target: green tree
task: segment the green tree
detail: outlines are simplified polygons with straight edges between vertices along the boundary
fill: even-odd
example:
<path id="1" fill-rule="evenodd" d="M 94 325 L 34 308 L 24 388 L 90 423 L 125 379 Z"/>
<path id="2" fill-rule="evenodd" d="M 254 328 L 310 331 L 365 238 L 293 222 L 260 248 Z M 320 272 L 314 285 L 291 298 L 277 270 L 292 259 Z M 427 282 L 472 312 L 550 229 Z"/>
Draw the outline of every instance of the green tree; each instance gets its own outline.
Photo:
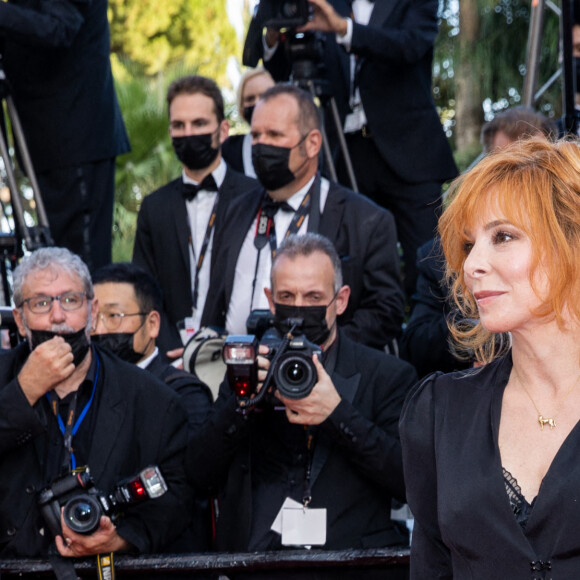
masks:
<path id="1" fill-rule="evenodd" d="M 181 63 L 196 70 L 200 74 L 212 77 L 222 86 L 227 85 L 226 68 L 230 56 L 241 54 L 241 47 L 226 13 L 225 0 L 109 0 L 109 18 L 111 26 L 111 42 L 112 52 L 122 58 L 126 58 L 143 66 L 147 75 L 156 75 L 162 73 L 169 66 Z"/>
<path id="2" fill-rule="evenodd" d="M 436 46 L 434 66 L 434 93 L 436 102 L 457 153 L 460 166 L 465 167 L 479 152 L 479 132 L 484 121 L 492 118 L 495 113 L 511 106 L 520 105 L 526 64 L 526 54 L 530 16 L 530 2 L 525 0 L 441 0 L 441 27 Z M 558 67 L 558 18 L 547 9 L 542 44 L 542 60 L 540 68 L 540 83 L 544 82 Z M 561 109 L 561 90 L 557 82 L 542 98 L 536 107 L 550 117 L 559 117 Z"/>

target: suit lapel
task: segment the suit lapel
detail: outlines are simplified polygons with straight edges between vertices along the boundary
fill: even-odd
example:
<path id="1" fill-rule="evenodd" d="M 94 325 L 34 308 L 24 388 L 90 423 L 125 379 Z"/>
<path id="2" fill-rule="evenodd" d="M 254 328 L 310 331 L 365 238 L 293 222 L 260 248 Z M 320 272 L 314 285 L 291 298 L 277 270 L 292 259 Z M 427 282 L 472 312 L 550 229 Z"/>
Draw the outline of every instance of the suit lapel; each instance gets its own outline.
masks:
<path id="1" fill-rule="evenodd" d="M 388 17 L 396 5 L 399 0 L 378 0 L 374 2 L 374 6 L 369 23 L 369 26 L 380 26 Z"/>
<path id="2" fill-rule="evenodd" d="M 168 205 L 170 209 L 170 213 L 173 217 L 173 222 L 176 230 L 177 238 L 179 242 L 179 248 L 182 259 L 189 272 L 190 270 L 189 245 L 189 233 L 188 216 L 186 204 L 180 190 L 182 179 L 181 177 L 174 181 L 174 185 L 170 193 L 170 199 L 168 199 Z"/>
<path id="3" fill-rule="evenodd" d="M 344 191 L 334 183 L 330 182 L 329 191 L 320 221 L 319 233 L 334 242 L 336 242 L 344 210 L 344 204 L 345 198 Z"/>
<path id="4" fill-rule="evenodd" d="M 101 360 L 101 370 L 103 374 L 99 406 L 103 408 L 103 412 L 99 412 L 94 431 L 89 457 L 89 467 L 94 478 L 98 481 L 106 469 L 109 458 L 117 442 L 118 436 L 125 419 L 127 402 L 121 398 L 122 387 L 118 383 L 119 377 L 107 375 L 104 364 L 107 357 L 99 353 Z"/>
<path id="5" fill-rule="evenodd" d="M 356 368 L 352 356 L 352 349 L 343 347 L 345 339 L 341 335 L 338 348 L 336 368 L 332 375 L 332 380 L 335 387 L 342 399 L 352 404 L 359 386 L 361 378 L 360 372 L 356 372 Z M 327 436 L 321 431 L 319 431 L 318 438 L 313 456 L 312 465 L 311 486 L 313 486 L 323 467 L 327 460 L 334 443 L 331 438 Z"/>
<path id="6" fill-rule="evenodd" d="M 220 254 L 228 261 L 225 271 L 226 307 L 228 307 L 233 287 L 235 274 L 236 264 L 239 257 L 244 240 L 258 211 L 263 195 L 258 195 L 253 191 L 236 200 L 230 205 L 226 219 L 229 240 L 224 240 L 224 244 L 229 250 L 225 256 L 223 252 Z"/>

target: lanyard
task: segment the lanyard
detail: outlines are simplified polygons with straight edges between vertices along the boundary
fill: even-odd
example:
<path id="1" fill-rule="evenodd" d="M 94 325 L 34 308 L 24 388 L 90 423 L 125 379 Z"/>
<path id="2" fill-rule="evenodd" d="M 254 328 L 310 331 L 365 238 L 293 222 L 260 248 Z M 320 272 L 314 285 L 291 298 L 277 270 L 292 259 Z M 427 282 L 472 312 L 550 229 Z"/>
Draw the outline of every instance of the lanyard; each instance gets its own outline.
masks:
<path id="1" fill-rule="evenodd" d="M 214 202 L 206 229 L 199 256 L 196 263 L 194 281 L 192 292 L 193 309 L 197 308 L 198 297 L 199 277 L 204 261 L 215 224 L 219 199 L 219 193 L 216 193 Z M 189 243 L 193 257 L 195 257 L 195 251 L 193 246 L 192 231 L 188 221 L 189 237 Z"/>
<path id="2" fill-rule="evenodd" d="M 294 213 L 292 220 L 284 236 L 286 238 L 290 235 L 297 234 L 302 226 L 307 215 L 311 214 L 310 220 L 314 219 L 314 224 L 309 221 L 308 231 L 313 231 L 311 225 L 315 225 L 316 229 L 320 220 L 320 191 L 321 183 L 320 176 L 317 174 L 309 190 L 303 199 L 299 207 Z M 260 207 L 258 214 L 254 243 L 257 251 L 250 304 L 250 311 L 253 305 L 261 252 L 266 240 L 269 241 L 272 263 L 276 255 L 277 245 L 274 216 L 269 216 L 263 215 L 263 208 Z M 258 238 L 262 236 L 262 242 Z"/>
<path id="3" fill-rule="evenodd" d="M 311 494 L 311 483 L 313 459 L 316 428 L 311 426 L 306 427 L 307 446 L 307 461 L 305 473 L 304 490 L 303 498 L 302 500 L 304 508 L 308 507 L 312 499 Z"/>
<path id="4" fill-rule="evenodd" d="M 79 428 L 86 416 L 93 402 L 100 371 L 100 360 L 98 354 L 94 350 L 96 359 L 96 369 L 90 398 L 78 417 L 75 421 L 77 399 L 78 391 L 75 391 L 69 406 L 66 426 L 58 411 L 59 403 L 58 396 L 52 391 L 45 393 L 52 410 L 57 420 L 59 428 L 63 436 L 65 451 L 65 456 L 63 462 L 63 467 L 68 471 L 76 469 L 76 460 L 72 445 L 72 438 L 77 433 Z"/>

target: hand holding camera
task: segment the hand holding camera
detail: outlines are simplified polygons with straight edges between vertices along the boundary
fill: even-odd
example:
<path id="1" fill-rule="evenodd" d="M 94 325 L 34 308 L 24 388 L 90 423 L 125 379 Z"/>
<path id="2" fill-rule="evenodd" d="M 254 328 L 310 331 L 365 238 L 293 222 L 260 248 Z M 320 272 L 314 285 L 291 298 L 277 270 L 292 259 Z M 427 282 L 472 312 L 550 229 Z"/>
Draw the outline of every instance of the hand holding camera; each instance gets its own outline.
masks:
<path id="1" fill-rule="evenodd" d="M 60 555 L 64 557 L 82 557 L 125 550 L 129 547 L 129 543 L 117 534 L 116 528 L 111 519 L 107 515 L 100 518 L 99 526 L 96 531 L 89 535 L 79 534 L 70 529 L 66 524 L 63 515 L 61 514 L 62 537 L 59 535 L 55 537 L 55 541 L 57 549 Z"/>
<path id="2" fill-rule="evenodd" d="M 297 28 L 298 32 L 314 31 L 329 32 L 333 32 L 343 36 L 347 33 L 347 23 L 346 19 L 339 15 L 327 0 L 309 0 L 309 3 L 312 15 L 308 22 Z"/>
<path id="3" fill-rule="evenodd" d="M 305 425 L 318 425 L 325 421 L 339 404 L 341 399 L 330 377 L 324 368 L 316 354 L 312 358 L 317 373 L 318 379 L 311 392 L 308 396 L 300 399 L 290 399 L 285 397 L 277 390 L 275 394 L 285 406 L 287 418 L 290 423 Z"/>

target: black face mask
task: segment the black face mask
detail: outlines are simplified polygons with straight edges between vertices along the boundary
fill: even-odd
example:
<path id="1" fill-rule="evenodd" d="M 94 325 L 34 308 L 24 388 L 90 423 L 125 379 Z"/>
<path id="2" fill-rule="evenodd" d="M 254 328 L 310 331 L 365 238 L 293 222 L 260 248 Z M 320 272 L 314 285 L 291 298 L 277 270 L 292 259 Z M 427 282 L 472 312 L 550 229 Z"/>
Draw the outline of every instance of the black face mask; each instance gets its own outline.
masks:
<path id="1" fill-rule="evenodd" d="M 255 105 L 250 105 L 252 106 L 247 106 L 243 108 L 243 117 L 246 122 L 250 125 L 251 125 L 251 121 L 254 109 L 255 109 Z"/>
<path id="2" fill-rule="evenodd" d="M 73 333 L 64 333 L 49 331 L 30 329 L 30 348 L 33 350 L 42 343 L 52 339 L 53 337 L 58 336 L 62 337 L 71 347 L 73 356 L 73 364 L 76 366 L 83 361 L 89 349 L 89 342 L 87 337 L 85 327 Z"/>
<path id="3" fill-rule="evenodd" d="M 216 132 L 198 135 L 194 135 L 178 137 L 172 137 L 172 143 L 177 157 L 181 163 L 191 170 L 197 170 L 207 168 L 216 158 L 220 149 L 212 146 L 213 137 Z"/>
<path id="4" fill-rule="evenodd" d="M 275 303 L 274 327 L 283 335 L 290 331 L 293 324 L 289 319 L 294 319 L 298 318 L 303 320 L 301 330 L 308 340 L 317 345 L 323 345 L 330 335 L 330 330 L 327 325 L 326 320 L 326 314 L 327 306 L 297 306 Z"/>
<path id="5" fill-rule="evenodd" d="M 108 333 L 104 334 L 92 335 L 92 341 L 99 346 L 127 362 L 134 364 L 143 358 L 144 354 L 134 350 L 133 345 L 134 333 Z"/>
<path id="6" fill-rule="evenodd" d="M 300 145 L 306 139 L 307 134 L 293 147 L 283 147 L 259 143 L 252 145 L 252 163 L 258 179 L 263 186 L 269 191 L 275 191 L 289 184 L 295 179 L 295 175 L 289 168 L 289 161 L 291 150 Z"/>

